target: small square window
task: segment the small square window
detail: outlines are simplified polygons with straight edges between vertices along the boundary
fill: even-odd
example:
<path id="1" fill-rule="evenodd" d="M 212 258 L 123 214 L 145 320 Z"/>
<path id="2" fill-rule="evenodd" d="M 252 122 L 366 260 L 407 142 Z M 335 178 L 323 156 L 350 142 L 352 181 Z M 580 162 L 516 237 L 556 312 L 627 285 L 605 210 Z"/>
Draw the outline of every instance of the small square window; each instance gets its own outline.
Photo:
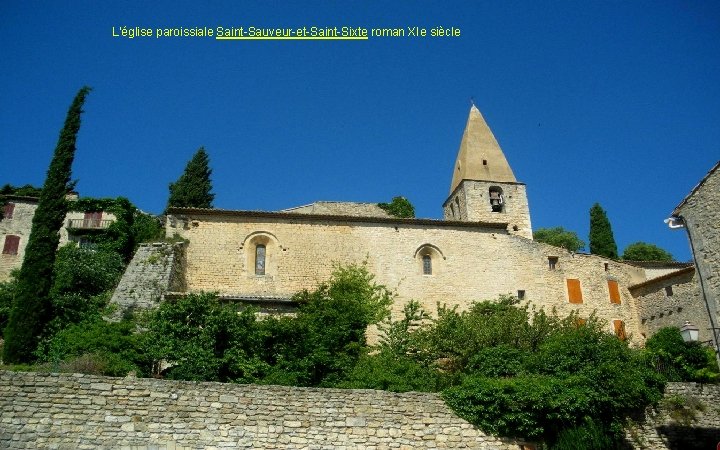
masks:
<path id="1" fill-rule="evenodd" d="M 666 286 L 665 288 L 666 296 L 668 297 L 673 296 L 673 290 L 672 286 Z"/>
<path id="2" fill-rule="evenodd" d="M 558 261 L 558 257 L 548 257 L 548 260 L 549 270 L 556 270 L 556 268 Z"/>
<path id="3" fill-rule="evenodd" d="M 518 290 L 517 293 L 517 297 L 520 301 L 521 300 L 525 299 L 525 294 L 526 296 L 525 290 Z"/>

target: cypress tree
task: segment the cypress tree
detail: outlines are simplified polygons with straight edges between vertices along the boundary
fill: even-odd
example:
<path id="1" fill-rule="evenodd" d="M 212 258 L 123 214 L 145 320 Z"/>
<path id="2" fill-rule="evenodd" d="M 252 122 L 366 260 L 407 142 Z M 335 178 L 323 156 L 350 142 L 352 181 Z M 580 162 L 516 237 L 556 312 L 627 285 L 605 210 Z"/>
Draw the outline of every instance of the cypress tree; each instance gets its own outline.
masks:
<path id="1" fill-rule="evenodd" d="M 169 188 L 170 193 L 168 203 L 168 207 L 212 208 L 212 203 L 215 195 L 211 193 L 212 187 L 210 176 L 212 172 L 209 166 L 209 157 L 204 147 L 200 147 L 187 165 L 184 172 L 175 183 L 170 183 Z"/>
<path id="2" fill-rule="evenodd" d="M 596 202 L 590 210 L 590 222 L 589 241 L 590 253 L 611 258 L 618 259 L 617 247 L 612 230 L 611 225 L 603 208 Z"/>
<path id="3" fill-rule="evenodd" d="M 67 213 L 66 195 L 70 186 L 71 168 L 76 148 L 76 138 L 80 127 L 82 108 L 90 88 L 86 86 L 79 90 L 70 107 L 54 153 L 32 222 L 31 231 L 25 251 L 25 255 L 17 280 L 15 296 L 6 329 L 3 356 L 6 363 L 30 362 L 47 323 L 52 319 L 52 308 L 49 294 L 53 279 L 53 270 L 56 252 L 59 242 L 59 233 Z"/>

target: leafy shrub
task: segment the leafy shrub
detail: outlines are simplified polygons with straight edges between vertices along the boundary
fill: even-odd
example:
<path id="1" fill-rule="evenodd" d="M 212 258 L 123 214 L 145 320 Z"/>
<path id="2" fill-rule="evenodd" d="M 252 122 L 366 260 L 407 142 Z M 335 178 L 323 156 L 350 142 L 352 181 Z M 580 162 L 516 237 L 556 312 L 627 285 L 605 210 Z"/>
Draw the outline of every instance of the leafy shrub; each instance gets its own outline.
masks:
<path id="1" fill-rule="evenodd" d="M 550 447 L 551 450 L 576 450 L 581 447 L 585 450 L 606 450 L 618 448 L 622 448 L 616 438 L 605 428 L 591 419 L 586 417 L 584 423 L 580 425 L 562 430 L 559 434 L 555 442 Z"/>
<path id="2" fill-rule="evenodd" d="M 698 342 L 685 342 L 678 328 L 672 327 L 664 327 L 647 340 L 645 346 L 650 364 L 668 381 L 685 381 L 714 382 L 720 378 L 716 361 L 712 350 L 704 347 Z"/>
<path id="3" fill-rule="evenodd" d="M 402 218 L 415 218 L 415 209 L 408 199 L 402 196 L 395 196 L 390 203 L 378 203 L 378 206 L 384 210 L 389 214 L 395 217 Z"/>
<path id="4" fill-rule="evenodd" d="M 337 387 L 357 389 L 373 389 L 400 392 L 416 391 L 423 392 L 437 392 L 441 387 L 441 377 L 437 371 L 420 364 L 410 358 L 394 355 L 387 352 L 382 352 L 375 354 L 362 356 L 352 370 L 348 374 L 346 379 L 337 384 Z"/>
<path id="5" fill-rule="evenodd" d="M 67 367 L 84 367 L 92 373 L 99 373 L 110 376 L 123 376 L 132 370 L 140 375 L 149 373 L 149 360 L 142 347 L 133 322 L 127 321 L 117 323 L 107 322 L 101 319 L 94 319 L 70 325 L 58 332 L 48 340 L 43 342 L 36 353 L 40 362 L 50 363 L 56 366 L 60 371 L 61 363 Z"/>

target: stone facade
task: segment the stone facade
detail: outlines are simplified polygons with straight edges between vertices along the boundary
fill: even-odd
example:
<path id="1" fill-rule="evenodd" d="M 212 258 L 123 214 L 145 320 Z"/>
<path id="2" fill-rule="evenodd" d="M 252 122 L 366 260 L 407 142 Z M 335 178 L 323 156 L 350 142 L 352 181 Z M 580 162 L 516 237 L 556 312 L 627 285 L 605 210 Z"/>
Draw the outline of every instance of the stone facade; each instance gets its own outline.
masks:
<path id="1" fill-rule="evenodd" d="M 715 332 L 714 340 L 718 361 L 720 365 L 720 162 L 718 162 L 701 181 L 677 207 L 673 212 L 673 216 L 683 222 L 688 235 L 693 254 L 697 267 L 699 284 L 703 300 L 710 312 L 711 325 Z"/>
<path id="2" fill-rule="evenodd" d="M 328 278 L 337 264 L 366 263 L 378 282 L 395 291 L 397 297 L 392 309 L 396 318 L 410 299 L 418 300 L 428 312 L 434 313 L 438 302 L 466 309 L 473 301 L 497 298 L 504 294 L 520 295 L 534 306 L 555 309 L 562 315 L 577 309 L 584 318 L 595 311 L 599 317 L 608 321 L 608 330 L 613 331 L 613 320 L 623 321 L 628 332 L 639 340 L 640 334 L 636 305 L 627 287 L 645 279 L 642 269 L 597 256 L 573 253 L 508 233 L 503 224 L 411 219 L 388 219 L 280 213 L 172 208 L 167 223 L 167 236 L 176 234 L 187 240 L 185 281 L 188 292 L 215 291 L 227 297 L 249 297 L 288 298 L 300 290 L 313 288 Z M 567 279 L 579 280 L 582 303 L 569 303 Z M 265 246 L 265 272 L 261 275 L 256 274 L 255 261 L 258 244 Z M 609 281 L 618 282 L 620 297 L 619 303 L 610 302 Z M 432 274 L 424 274 L 423 256 L 431 257 Z M 550 268 L 550 258 L 554 259 L 554 268 Z"/>
<path id="3" fill-rule="evenodd" d="M 702 298 L 695 268 L 689 266 L 688 268 L 673 272 L 630 287 L 631 294 L 637 299 L 642 333 L 649 337 L 663 327 L 682 327 L 686 320 L 699 327 L 699 341 L 708 342 L 712 340 L 711 327 L 707 309 Z"/>
<path id="4" fill-rule="evenodd" d="M 32 219 L 37 208 L 38 199 L 33 197 L 8 196 L 8 202 L 12 207 L 12 214 L 0 220 L 0 245 L 4 244 L 10 235 L 19 237 L 17 252 L 0 254 L 0 282 L 8 280 L 12 270 L 19 269 L 22 264 L 26 247 L 32 227 Z M 67 244 L 70 240 L 79 240 L 72 233 L 72 229 L 104 229 L 117 218 L 111 213 L 101 212 L 102 216 L 87 220 L 84 212 L 71 211 L 65 217 L 64 224 L 60 231 L 60 246 Z"/>
<path id="5" fill-rule="evenodd" d="M 695 383 L 667 383 L 664 399 L 655 407 L 649 407 L 643 416 L 626 428 L 626 438 L 635 449 L 650 450 L 672 449 L 693 450 L 716 449 L 720 444 L 720 385 L 711 385 Z"/>
<path id="6" fill-rule="evenodd" d="M 443 205 L 443 213 L 446 220 L 458 220 L 478 222 L 493 222 L 507 223 L 507 232 L 522 236 L 528 239 L 532 239 L 532 229 L 525 184 L 519 183 L 471 180 L 463 180 L 453 192 Z M 490 195 L 492 190 L 497 190 L 502 196 L 503 201 L 499 211 L 492 211 Z"/>
<path id="7" fill-rule="evenodd" d="M 166 381 L 150 379 L 113 378 L 74 374 L 49 374 L 0 371 L 0 449 L 151 449 L 232 448 L 295 449 L 474 449 L 519 449 L 519 442 L 486 435 L 453 413 L 437 394 L 413 393 L 399 394 L 381 391 L 329 389 Z"/>

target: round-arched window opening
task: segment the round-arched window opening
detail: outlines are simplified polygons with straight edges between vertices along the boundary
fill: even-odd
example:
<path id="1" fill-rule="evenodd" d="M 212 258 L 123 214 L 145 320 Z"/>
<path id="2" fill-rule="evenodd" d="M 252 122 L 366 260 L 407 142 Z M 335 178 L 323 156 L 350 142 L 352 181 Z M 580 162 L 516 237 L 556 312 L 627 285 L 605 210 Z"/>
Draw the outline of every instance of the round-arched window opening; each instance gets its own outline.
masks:
<path id="1" fill-rule="evenodd" d="M 504 212 L 504 201 L 502 188 L 495 186 L 489 188 L 489 198 L 492 212 Z"/>

